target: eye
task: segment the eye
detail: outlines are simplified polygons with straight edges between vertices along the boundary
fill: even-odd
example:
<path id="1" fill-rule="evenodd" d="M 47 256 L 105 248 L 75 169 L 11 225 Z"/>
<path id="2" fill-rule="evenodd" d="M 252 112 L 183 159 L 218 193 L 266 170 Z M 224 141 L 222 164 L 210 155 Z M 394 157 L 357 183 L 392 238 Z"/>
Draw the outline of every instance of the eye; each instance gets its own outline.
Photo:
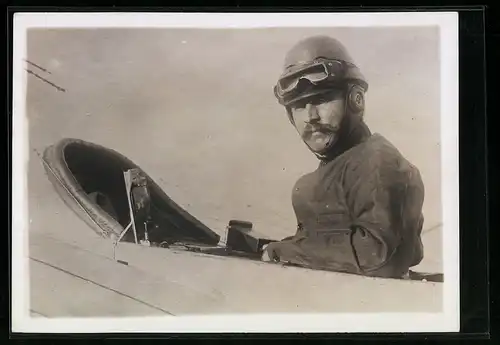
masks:
<path id="1" fill-rule="evenodd" d="M 294 110 L 301 110 L 305 109 L 307 102 L 303 101 L 297 101 L 291 105 L 291 108 Z"/>
<path id="2" fill-rule="evenodd" d="M 333 100 L 332 95 L 331 93 L 323 93 L 325 94 L 321 94 L 317 95 L 312 98 L 311 99 L 311 104 L 316 105 L 320 105 L 326 103 L 327 103 Z"/>
<path id="3" fill-rule="evenodd" d="M 323 103 L 326 103 L 330 101 L 327 97 L 323 96 L 319 96 L 315 98 L 311 103 L 315 105 L 319 105 Z"/>
<path id="4" fill-rule="evenodd" d="M 316 105 L 319 105 L 325 103 L 331 102 L 343 98 L 343 90 L 339 89 L 332 89 L 330 92 L 323 94 L 318 95 L 313 99 L 312 103 Z"/>

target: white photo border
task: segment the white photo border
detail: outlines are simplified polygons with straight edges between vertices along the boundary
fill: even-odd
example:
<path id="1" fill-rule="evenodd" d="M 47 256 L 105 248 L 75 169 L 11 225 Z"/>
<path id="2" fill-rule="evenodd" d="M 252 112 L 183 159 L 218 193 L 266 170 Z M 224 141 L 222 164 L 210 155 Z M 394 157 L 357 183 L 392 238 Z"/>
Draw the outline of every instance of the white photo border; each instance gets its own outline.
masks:
<path id="1" fill-rule="evenodd" d="M 14 14 L 13 59 L 13 110 L 12 175 L 12 332 L 58 333 L 103 333 L 126 332 L 130 333 L 201 332 L 294 332 L 459 332 L 460 309 L 459 304 L 459 189 L 458 134 L 458 12 L 444 12 L 342 13 L 255 13 L 247 14 L 225 13 L 116 13 L 18 13 Z M 28 28 L 170 28 L 239 28 L 356 27 L 409 27 L 436 26 L 440 28 L 441 88 L 441 146 L 443 218 L 443 248 L 445 282 L 443 288 L 443 313 L 313 314 L 290 315 L 286 314 L 255 314 L 251 316 L 201 316 L 120 318 L 50 319 L 30 317 L 29 310 L 28 232 L 27 195 L 28 128 L 26 114 L 26 98 L 27 74 L 23 67 L 23 60 L 26 56 L 27 42 L 26 37 Z"/>

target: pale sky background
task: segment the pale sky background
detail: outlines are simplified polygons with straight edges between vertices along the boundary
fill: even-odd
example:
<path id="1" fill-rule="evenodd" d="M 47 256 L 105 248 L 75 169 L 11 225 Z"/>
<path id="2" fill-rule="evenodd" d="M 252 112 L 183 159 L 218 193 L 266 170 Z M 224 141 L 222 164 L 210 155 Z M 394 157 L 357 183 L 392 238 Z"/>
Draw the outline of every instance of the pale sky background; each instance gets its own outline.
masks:
<path id="1" fill-rule="evenodd" d="M 296 222 L 291 203 L 291 190 L 297 178 L 315 169 L 318 162 L 302 142 L 286 118 L 285 111 L 275 100 L 272 89 L 280 73 L 285 52 L 299 40 L 312 34 L 328 34 L 344 43 L 368 80 L 366 121 L 372 130 L 382 134 L 396 145 L 406 157 L 421 170 L 426 189 L 424 208 L 425 229 L 441 223 L 439 33 L 438 28 L 392 28 L 265 29 L 213 30 L 185 29 L 91 29 L 29 30 L 27 59 L 50 70 L 51 75 L 30 67 L 35 72 L 66 89 L 64 93 L 32 76 L 28 76 L 27 115 L 29 119 L 30 147 L 39 151 L 65 137 L 74 137 L 94 142 L 121 152 L 140 166 L 178 203 L 207 225 L 222 234 L 228 221 L 233 218 L 251 220 L 257 230 L 277 239 L 295 233 Z M 45 176 L 40 161 L 31 152 L 29 167 L 30 218 L 54 217 L 55 203 L 55 194 Z"/>

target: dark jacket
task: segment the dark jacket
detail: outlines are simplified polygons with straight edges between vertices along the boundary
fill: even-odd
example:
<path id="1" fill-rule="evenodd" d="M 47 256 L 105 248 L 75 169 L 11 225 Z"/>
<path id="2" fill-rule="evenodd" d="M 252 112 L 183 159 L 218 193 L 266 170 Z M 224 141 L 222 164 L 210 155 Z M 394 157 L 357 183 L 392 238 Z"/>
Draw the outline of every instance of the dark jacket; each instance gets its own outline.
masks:
<path id="1" fill-rule="evenodd" d="M 298 224 L 298 230 L 295 236 L 270 244 L 266 249 L 271 257 L 281 261 L 312 268 L 353 273 L 372 276 L 399 278 L 408 272 L 409 268 L 419 263 L 423 257 L 423 248 L 420 236 L 423 224 L 422 208 L 424 199 L 424 186 L 418 169 L 409 162 L 389 141 L 379 134 L 365 134 L 357 135 L 346 150 L 333 156 L 325 157 L 317 170 L 300 178 L 293 189 L 292 201 Z"/>

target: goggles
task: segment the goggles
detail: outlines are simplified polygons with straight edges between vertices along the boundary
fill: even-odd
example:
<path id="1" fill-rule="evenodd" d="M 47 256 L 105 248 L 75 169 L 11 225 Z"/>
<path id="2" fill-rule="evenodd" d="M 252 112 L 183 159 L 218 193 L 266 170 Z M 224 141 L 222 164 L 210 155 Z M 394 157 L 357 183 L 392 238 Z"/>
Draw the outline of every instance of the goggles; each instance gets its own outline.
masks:
<path id="1" fill-rule="evenodd" d="M 336 83 L 342 80 L 345 76 L 346 71 L 350 64 L 343 61 L 322 59 L 305 66 L 299 66 L 298 68 L 292 69 L 284 73 L 280 78 L 275 88 L 276 95 L 280 98 L 285 98 L 286 96 L 297 92 L 302 81 L 308 82 L 310 86 L 316 86 L 320 84 L 325 84 Z"/>

